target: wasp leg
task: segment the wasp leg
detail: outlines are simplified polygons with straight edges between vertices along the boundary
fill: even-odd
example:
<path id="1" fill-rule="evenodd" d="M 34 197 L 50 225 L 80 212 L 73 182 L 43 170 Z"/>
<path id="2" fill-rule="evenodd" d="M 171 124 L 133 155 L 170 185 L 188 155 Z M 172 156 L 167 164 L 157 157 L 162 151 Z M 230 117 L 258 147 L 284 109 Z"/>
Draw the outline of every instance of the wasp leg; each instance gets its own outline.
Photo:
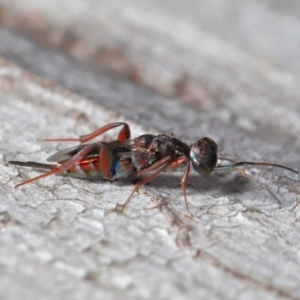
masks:
<path id="1" fill-rule="evenodd" d="M 188 162 L 188 158 L 184 156 L 181 157 L 179 157 L 174 160 L 174 158 L 170 163 L 170 157 L 165 157 L 167 158 L 162 159 L 150 167 L 139 172 L 138 173 L 137 175 L 140 176 L 144 174 L 155 170 L 158 168 L 159 170 L 150 176 L 142 180 L 135 185 L 134 189 L 126 201 L 122 206 L 122 213 L 129 202 L 131 199 L 133 195 L 139 188 L 141 186 L 150 181 L 159 175 L 163 170 L 168 169 L 177 169 L 183 166 Z M 190 215 L 193 217 L 193 215 L 189 209 L 188 205 L 186 189 L 186 184 L 190 171 L 190 163 L 188 163 L 181 181 L 181 185 L 183 192 L 185 203 L 186 208 Z"/>
<path id="2" fill-rule="evenodd" d="M 61 173 L 62 172 L 69 170 L 72 167 L 78 163 L 92 151 L 95 146 L 94 144 L 88 144 L 69 160 L 57 166 Z"/>
<path id="3" fill-rule="evenodd" d="M 167 168 L 172 158 L 169 156 L 166 157 L 160 160 L 148 168 L 143 170 L 142 171 L 137 173 L 138 176 L 157 170 L 157 171 L 142 180 L 136 184 L 135 184 L 134 188 L 129 196 L 125 202 L 121 207 L 122 207 L 121 212 L 123 212 L 125 208 L 130 201 L 136 191 L 143 185 L 152 180 L 156 177 L 164 170 Z"/>
<path id="4" fill-rule="evenodd" d="M 54 174 L 59 173 L 60 173 L 60 171 L 56 166 L 54 169 L 38 176 L 31 178 L 20 183 L 15 186 L 15 188 L 17 188 L 21 186 L 32 182 L 38 180 L 42 178 L 47 177 Z"/>
<path id="5" fill-rule="evenodd" d="M 63 138 L 45 139 L 41 139 L 38 141 L 55 142 L 67 142 L 76 141 L 82 143 L 83 143 L 87 142 L 108 131 L 119 126 L 123 126 L 118 135 L 117 140 L 120 141 L 128 139 L 130 139 L 131 131 L 130 133 L 130 128 L 128 124 L 124 122 L 114 122 L 116 123 L 111 123 L 104 126 L 87 135 L 79 136 L 79 138 Z"/>
<path id="6" fill-rule="evenodd" d="M 181 181 L 181 187 L 183 192 L 186 209 L 191 216 L 192 218 L 193 216 L 193 215 L 189 209 L 188 205 L 186 189 L 186 185 L 187 181 L 190 171 L 190 163 L 188 162 L 188 158 L 185 156 L 181 156 L 183 157 L 179 157 L 171 162 L 168 167 L 167 169 L 177 169 L 187 164 L 184 174 Z"/>
<path id="7" fill-rule="evenodd" d="M 190 163 L 188 163 L 185 170 L 184 174 L 181 181 L 181 185 L 184 197 L 186 209 L 193 218 L 193 215 L 189 209 L 188 205 L 186 189 L 186 184 L 190 171 Z"/>
<path id="8" fill-rule="evenodd" d="M 93 144 L 90 144 L 85 147 L 69 160 L 64 163 L 56 165 L 58 166 L 53 165 L 39 164 L 41 163 L 32 162 L 28 162 L 10 161 L 9 163 L 16 165 L 19 165 L 31 167 L 49 169 L 51 168 L 52 170 L 33 178 L 31 178 L 16 185 L 15 188 L 40 179 L 57 173 L 62 173 L 68 170 L 73 166 L 79 162 L 83 158 L 91 151 L 92 151 L 94 146 Z"/>

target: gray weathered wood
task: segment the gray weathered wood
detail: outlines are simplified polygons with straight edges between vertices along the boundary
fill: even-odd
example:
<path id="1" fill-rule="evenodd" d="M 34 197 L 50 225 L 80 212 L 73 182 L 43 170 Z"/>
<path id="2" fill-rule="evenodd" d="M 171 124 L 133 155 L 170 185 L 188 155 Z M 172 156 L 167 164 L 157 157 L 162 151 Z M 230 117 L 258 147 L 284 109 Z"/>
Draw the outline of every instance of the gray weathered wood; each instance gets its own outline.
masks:
<path id="1" fill-rule="evenodd" d="M 18 4 L 26 6 L 25 13 L 37 12 L 60 30 L 72 28 L 78 40 L 87 43 L 92 50 L 111 45 L 124 51 L 127 60 L 143 71 L 138 85 L 110 74 L 104 70 L 93 70 L 52 50 L 42 48 L 31 41 L 3 30 L 0 31 L 0 49 L 2 54 L 19 63 L 22 67 L 96 100 L 111 111 L 31 75 L 2 59 L 0 71 L 1 174 L 0 296 L 5 299 L 100 299 L 133 298 L 190 299 L 298 299 L 300 294 L 299 231 L 299 183 L 297 177 L 284 171 L 253 168 L 248 172 L 267 185 L 282 203 L 282 209 L 265 188 L 236 174 L 214 175 L 207 180 L 194 175 L 190 178 L 188 190 L 190 207 L 195 215 L 194 221 L 186 217 L 179 184 L 180 174 L 165 174 L 140 191 L 133 199 L 124 215 L 113 212 L 115 205 L 124 201 L 133 187 L 129 182 L 95 183 L 54 176 L 16 190 L 12 187 L 23 179 L 34 176 L 37 172 L 6 165 L 9 158 L 43 160 L 63 145 L 39 143 L 35 139 L 41 137 L 80 135 L 121 117 L 118 113 L 125 115 L 133 127 L 133 136 L 148 131 L 137 124 L 162 132 L 172 132 L 189 143 L 204 135 L 213 137 L 227 157 L 251 160 L 268 160 L 299 168 L 299 65 L 298 44 L 300 28 L 296 8 L 293 12 L 291 0 L 284 10 L 278 3 L 251 1 L 230 2 L 215 1 L 190 1 L 187 7 L 180 2 L 148 3 L 149 7 L 144 9 L 142 2 L 128 1 L 115 5 L 106 0 L 91 13 L 90 7 L 100 2 L 88 1 L 87 10 L 75 10 L 84 2 L 72 1 L 72 10 L 61 10 L 68 1 L 53 1 L 45 10 L 46 2 L 40 1 L 30 5 L 25 0 Z M 195 103 L 195 110 L 162 95 L 177 95 Z M 155 87 L 157 93 L 143 86 Z"/>
<path id="2" fill-rule="evenodd" d="M 1 70 L 1 151 L 2 160 L 1 169 L 1 294 L 4 299 L 24 297 L 28 299 L 39 298 L 45 299 L 84 298 L 118 298 L 125 292 L 128 298 L 151 298 L 155 295 L 160 298 L 181 298 L 188 297 L 231 298 L 238 297 L 242 299 L 256 297 L 269 299 L 280 296 L 297 299 L 299 285 L 297 243 L 299 239 L 297 194 L 298 182 L 288 177 L 281 177 L 279 197 L 284 200 L 283 208 L 279 209 L 276 201 L 262 189 L 239 178 L 212 176 L 210 180 L 192 177 L 188 189 L 190 206 L 195 216 L 194 221 L 186 217 L 180 189 L 177 185 L 180 177 L 166 174 L 141 191 L 132 201 L 123 215 L 113 211 L 117 203 L 122 203 L 132 188 L 132 184 L 102 182 L 94 183 L 73 179 L 53 176 L 15 190 L 12 186 L 24 179 L 34 176 L 37 172 L 7 165 L 9 159 L 44 161 L 58 146 L 50 144 L 36 142 L 37 137 L 72 136 L 89 132 L 102 124 L 117 120 L 113 113 L 52 85 L 48 85 L 23 72 L 18 68 L 2 61 Z M 269 188 L 283 174 L 266 172 Z M 133 127 L 133 135 L 139 135 L 143 130 L 130 122 Z"/>

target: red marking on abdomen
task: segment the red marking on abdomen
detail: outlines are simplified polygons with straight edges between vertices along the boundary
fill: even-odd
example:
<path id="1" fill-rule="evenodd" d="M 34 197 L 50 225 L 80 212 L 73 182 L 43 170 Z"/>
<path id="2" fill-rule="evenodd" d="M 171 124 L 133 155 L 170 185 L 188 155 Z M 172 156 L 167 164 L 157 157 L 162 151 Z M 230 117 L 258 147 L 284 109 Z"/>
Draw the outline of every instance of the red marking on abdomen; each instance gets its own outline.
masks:
<path id="1" fill-rule="evenodd" d="M 99 158 L 88 158 L 90 159 L 85 159 L 79 162 L 67 170 L 66 173 L 70 174 L 70 173 L 75 175 L 76 174 L 84 174 L 87 176 L 99 175 L 102 173 L 101 171 Z"/>

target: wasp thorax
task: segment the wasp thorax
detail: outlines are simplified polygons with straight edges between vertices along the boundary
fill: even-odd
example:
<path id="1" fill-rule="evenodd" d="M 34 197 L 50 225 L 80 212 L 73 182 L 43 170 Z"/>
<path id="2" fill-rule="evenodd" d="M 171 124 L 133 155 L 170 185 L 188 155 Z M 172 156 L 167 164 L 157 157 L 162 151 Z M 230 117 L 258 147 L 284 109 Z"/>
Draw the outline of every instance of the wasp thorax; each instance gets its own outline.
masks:
<path id="1" fill-rule="evenodd" d="M 213 170 L 216 166 L 217 162 L 217 155 L 218 149 L 217 145 L 212 139 L 205 137 L 196 142 L 196 143 L 192 144 L 190 152 L 190 156 L 194 169 L 199 173 L 205 176 L 209 176 L 209 175 Z"/>
<path id="2" fill-rule="evenodd" d="M 140 136 L 139 137 L 134 139 L 134 148 L 139 149 L 148 149 L 152 142 L 155 137 L 154 135 L 146 134 Z"/>

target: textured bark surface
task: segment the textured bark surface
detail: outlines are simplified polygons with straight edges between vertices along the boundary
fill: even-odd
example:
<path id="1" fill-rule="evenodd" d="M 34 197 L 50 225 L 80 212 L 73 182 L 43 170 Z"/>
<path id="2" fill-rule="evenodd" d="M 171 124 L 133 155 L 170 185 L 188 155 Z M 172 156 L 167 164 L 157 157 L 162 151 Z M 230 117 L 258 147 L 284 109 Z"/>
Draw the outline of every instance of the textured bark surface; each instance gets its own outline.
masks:
<path id="1" fill-rule="evenodd" d="M 104 298 L 133 297 L 149 299 L 155 297 L 180 299 L 185 297 L 236 298 L 258 297 L 268 299 L 281 296 L 296 299 L 299 292 L 299 275 L 298 250 L 299 232 L 298 181 L 280 174 L 264 171 L 260 176 L 284 203 L 280 210 L 277 202 L 260 187 L 238 176 L 212 176 L 209 180 L 192 176 L 188 189 L 190 206 L 195 216 L 194 221 L 186 217 L 180 189 L 178 185 L 180 175 L 165 174 L 141 191 L 132 201 L 123 215 L 114 211 L 117 204 L 124 201 L 132 188 L 130 183 L 89 182 L 82 180 L 53 176 L 15 190 L 13 186 L 22 180 L 34 176 L 37 172 L 7 165 L 8 159 L 45 161 L 46 157 L 63 146 L 36 142 L 37 137 L 72 136 L 90 132 L 98 126 L 116 120 L 115 114 L 61 89 L 38 80 L 2 60 L 1 71 L 1 137 L 3 142 L 1 148 L 1 272 L 1 293 L 3 299 L 17 299 L 25 295 L 27 299 Z M 133 123 L 133 135 L 140 135 L 143 131 Z"/>
<path id="2" fill-rule="evenodd" d="M 92 182 L 58 176 L 49 177 L 15 190 L 14 185 L 39 173 L 33 170 L 7 165 L 10 159 L 45 161 L 50 154 L 72 144 L 40 143 L 38 138 L 79 136 L 116 120 L 127 120 L 132 127 L 132 137 L 147 132 L 172 132 L 181 139 L 192 142 L 203 136 L 210 136 L 218 143 L 222 155 L 235 159 L 278 162 L 295 168 L 300 167 L 299 113 L 300 109 L 299 86 L 300 61 L 299 57 L 300 23 L 297 18 L 298 2 L 288 1 L 284 7 L 279 2 L 257 1 L 190 1 L 188 5 L 167 1 L 163 3 L 126 1 L 114 5 L 109 1 L 73 1 L 71 6 L 68 1 L 27 1 L 19 2 L 1 1 L 1 24 L 18 30 L 18 34 L 0 29 L 0 53 L 15 64 L 1 57 L 0 73 L 0 299 L 7 299 L 242 299 L 300 299 L 299 222 L 299 179 L 291 173 L 277 169 L 248 168 L 247 174 L 257 179 L 259 183 L 237 173 L 213 174 L 208 180 L 192 173 L 188 186 L 188 200 L 195 219 L 187 218 L 180 186 L 181 173 L 166 173 L 141 189 L 122 214 L 115 211 L 117 203 L 123 203 L 132 190 L 132 183 L 128 180 L 112 182 Z M 78 62 L 62 54 L 61 49 L 83 61 Z M 28 35 L 38 37 L 44 46 L 28 39 Z M 115 136 L 113 132 L 103 137 L 109 140 Z M 57 45 L 56 51 L 48 45 Z"/>

